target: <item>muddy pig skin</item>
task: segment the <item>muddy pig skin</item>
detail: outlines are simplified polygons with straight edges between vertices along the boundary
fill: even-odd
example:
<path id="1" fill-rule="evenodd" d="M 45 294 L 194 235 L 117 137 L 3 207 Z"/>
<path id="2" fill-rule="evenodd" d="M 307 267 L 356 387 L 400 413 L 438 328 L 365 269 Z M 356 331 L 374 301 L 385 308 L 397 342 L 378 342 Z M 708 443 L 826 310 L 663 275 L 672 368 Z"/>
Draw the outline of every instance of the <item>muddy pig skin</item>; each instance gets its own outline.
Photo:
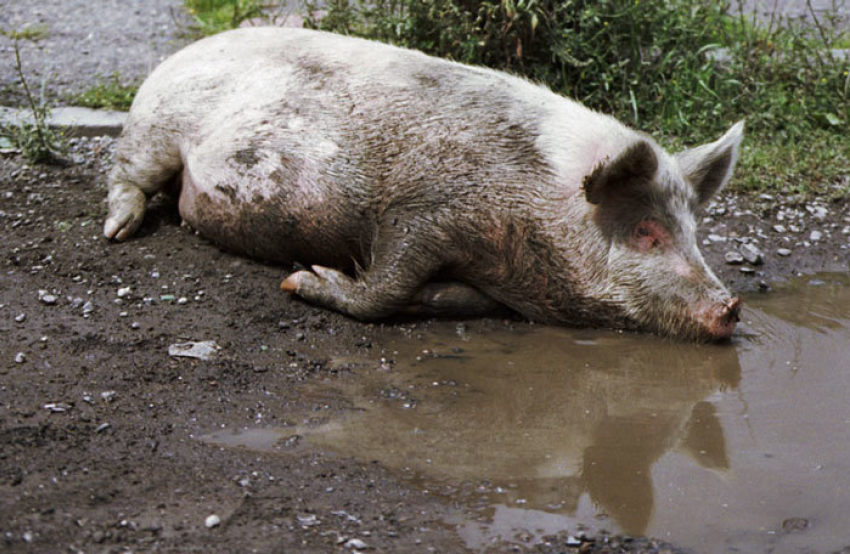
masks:
<path id="1" fill-rule="evenodd" d="M 648 136 L 523 79 L 361 39 L 299 29 L 252 28 L 226 32 L 194 43 L 163 62 L 140 88 L 118 146 L 116 164 L 109 178 L 109 215 L 103 231 L 108 239 L 125 240 L 135 233 L 143 218 L 147 199 L 170 184 L 179 184 L 179 213 L 187 223 L 226 250 L 262 259 L 313 267 L 287 276 L 281 287 L 309 301 L 366 321 L 403 313 L 483 314 L 506 306 L 535 321 L 632 329 L 697 340 L 725 339 L 732 334 L 741 307 L 707 267 L 697 247 L 695 214 L 729 181 L 737 158 L 744 125 L 738 122 L 718 141 L 671 155 Z"/>

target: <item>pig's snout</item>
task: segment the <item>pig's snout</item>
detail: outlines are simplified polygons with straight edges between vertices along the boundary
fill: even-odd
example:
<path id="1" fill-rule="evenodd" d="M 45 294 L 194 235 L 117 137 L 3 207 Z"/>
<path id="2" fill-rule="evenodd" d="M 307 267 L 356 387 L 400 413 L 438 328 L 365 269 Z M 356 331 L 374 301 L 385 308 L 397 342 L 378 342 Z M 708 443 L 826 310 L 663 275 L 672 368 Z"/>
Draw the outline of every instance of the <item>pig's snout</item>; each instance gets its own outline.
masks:
<path id="1" fill-rule="evenodd" d="M 728 299 L 725 303 L 721 302 L 712 305 L 707 309 L 697 313 L 697 319 L 705 330 L 710 340 L 717 340 L 728 339 L 734 331 L 737 323 L 740 319 L 739 315 L 743 306 L 743 300 L 738 296 Z"/>

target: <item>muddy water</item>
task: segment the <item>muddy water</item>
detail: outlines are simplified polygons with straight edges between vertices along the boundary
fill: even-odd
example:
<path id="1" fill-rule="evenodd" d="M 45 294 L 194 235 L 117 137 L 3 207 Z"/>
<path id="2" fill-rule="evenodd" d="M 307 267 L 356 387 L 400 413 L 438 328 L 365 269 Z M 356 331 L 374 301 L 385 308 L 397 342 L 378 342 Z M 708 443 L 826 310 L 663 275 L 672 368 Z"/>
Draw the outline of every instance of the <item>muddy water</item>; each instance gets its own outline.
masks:
<path id="1" fill-rule="evenodd" d="M 701 552 L 802 552 L 831 552 L 850 543 L 850 280 L 822 275 L 793 283 L 780 291 L 749 298 L 742 328 L 731 345 L 690 345 L 644 336 L 521 325 L 498 332 L 478 324 L 388 328 L 382 343 L 390 346 L 374 359 L 337 358 L 336 362 L 352 374 L 318 386 L 309 395 L 341 395 L 352 404 L 348 415 L 322 425 L 282 429 L 251 429 L 217 432 L 204 439 L 217 444 L 264 450 L 280 449 L 288 436 L 301 435 L 307 444 L 366 461 L 376 460 L 430 493 L 444 496 L 459 507 L 458 530 L 472 549 L 481 549 L 494 539 L 527 540 L 563 531 L 606 531 L 652 535 Z"/>

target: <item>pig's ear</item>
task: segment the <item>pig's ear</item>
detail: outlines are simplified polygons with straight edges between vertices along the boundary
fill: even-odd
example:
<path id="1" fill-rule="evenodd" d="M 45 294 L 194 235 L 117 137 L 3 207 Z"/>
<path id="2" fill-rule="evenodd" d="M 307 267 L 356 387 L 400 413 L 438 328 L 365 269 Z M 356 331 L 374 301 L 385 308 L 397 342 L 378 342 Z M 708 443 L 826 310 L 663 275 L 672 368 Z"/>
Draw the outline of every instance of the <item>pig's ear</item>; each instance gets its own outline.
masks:
<path id="1" fill-rule="evenodd" d="M 658 160 L 650 144 L 643 139 L 628 147 L 613 160 L 604 162 L 596 166 L 591 173 L 584 178 L 583 185 L 585 196 L 588 202 L 592 204 L 600 204 L 609 200 L 637 198 L 643 197 L 649 191 L 648 186 L 654 177 L 658 167 Z"/>
<path id="2" fill-rule="evenodd" d="M 739 155 L 739 149 L 743 134 L 744 124 L 743 120 L 737 123 L 717 141 L 680 152 L 675 155 L 677 161 L 681 171 L 694 188 L 696 193 L 698 206 L 702 207 L 718 192 L 727 184 L 730 179 Z"/>

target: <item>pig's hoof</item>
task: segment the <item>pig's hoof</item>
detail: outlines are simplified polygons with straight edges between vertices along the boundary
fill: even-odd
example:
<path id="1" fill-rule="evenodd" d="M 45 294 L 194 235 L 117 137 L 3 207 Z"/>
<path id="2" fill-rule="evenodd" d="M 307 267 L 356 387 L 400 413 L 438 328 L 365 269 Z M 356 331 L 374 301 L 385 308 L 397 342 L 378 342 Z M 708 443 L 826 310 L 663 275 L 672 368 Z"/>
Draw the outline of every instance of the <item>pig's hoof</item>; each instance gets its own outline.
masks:
<path id="1" fill-rule="evenodd" d="M 289 293 L 298 294 L 299 290 L 299 284 L 303 278 L 310 278 L 311 273 L 308 271 L 299 271 L 289 275 L 280 285 L 281 290 Z M 309 277 L 304 277 L 305 274 Z"/>
<path id="2" fill-rule="evenodd" d="M 311 271 L 302 270 L 289 275 L 280 285 L 281 290 L 296 294 L 308 300 L 323 304 L 328 304 L 330 299 L 342 288 L 351 283 L 351 279 L 342 272 L 314 264 Z"/>
<path id="3" fill-rule="evenodd" d="M 109 208 L 109 216 L 105 222 L 103 231 L 106 238 L 112 240 L 124 241 L 132 236 L 140 226 L 143 220 L 146 202 L 144 194 L 138 189 L 127 189 L 110 197 Z"/>

